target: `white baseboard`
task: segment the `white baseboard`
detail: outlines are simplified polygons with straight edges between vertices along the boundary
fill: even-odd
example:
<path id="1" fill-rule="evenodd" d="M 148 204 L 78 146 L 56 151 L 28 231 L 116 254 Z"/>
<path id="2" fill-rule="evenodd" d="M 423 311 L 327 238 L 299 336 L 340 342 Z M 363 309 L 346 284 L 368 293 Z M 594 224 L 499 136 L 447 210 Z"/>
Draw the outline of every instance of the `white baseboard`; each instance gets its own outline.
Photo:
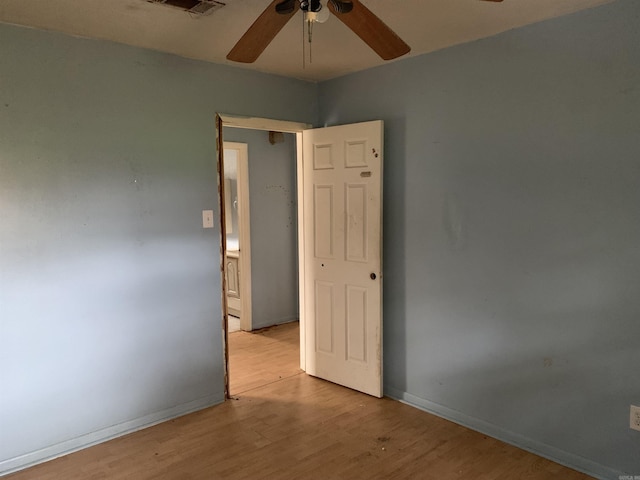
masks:
<path id="1" fill-rule="evenodd" d="M 32 452 L 16 457 L 0 461 L 0 477 L 74 452 L 157 424 L 178 417 L 218 404 L 224 402 L 224 397 L 220 395 L 211 395 L 155 413 L 96 431 Z"/>
<path id="2" fill-rule="evenodd" d="M 580 456 L 572 454 L 554 447 L 503 429 L 497 426 L 454 410 L 444 406 L 385 385 L 384 391 L 385 395 L 406 404 L 479 432 L 573 469 L 602 480 L 617 479 L 626 474 L 602 465 Z"/>
<path id="3" fill-rule="evenodd" d="M 282 325 L 299 321 L 299 319 L 296 315 L 291 317 L 284 317 L 277 320 L 274 320 L 270 321 L 268 325 L 260 326 L 256 325 L 254 321 L 254 330 L 259 330 L 265 328 Z"/>

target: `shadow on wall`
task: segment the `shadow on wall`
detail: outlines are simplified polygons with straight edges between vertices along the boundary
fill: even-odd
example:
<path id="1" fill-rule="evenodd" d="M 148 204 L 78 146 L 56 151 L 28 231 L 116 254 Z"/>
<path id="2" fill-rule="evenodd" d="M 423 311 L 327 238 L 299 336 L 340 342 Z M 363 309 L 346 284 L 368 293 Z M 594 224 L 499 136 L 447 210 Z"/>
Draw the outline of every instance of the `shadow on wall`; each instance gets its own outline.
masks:
<path id="1" fill-rule="evenodd" d="M 407 229 L 406 220 L 406 191 L 404 187 L 406 183 L 406 135 L 404 118 L 385 119 L 384 128 L 385 162 L 384 166 L 383 205 L 383 365 L 383 379 L 384 383 L 402 391 L 407 390 L 407 348 L 406 307 L 407 303 L 406 292 L 406 236 Z M 385 192 L 401 192 L 400 194 L 386 195 Z"/>

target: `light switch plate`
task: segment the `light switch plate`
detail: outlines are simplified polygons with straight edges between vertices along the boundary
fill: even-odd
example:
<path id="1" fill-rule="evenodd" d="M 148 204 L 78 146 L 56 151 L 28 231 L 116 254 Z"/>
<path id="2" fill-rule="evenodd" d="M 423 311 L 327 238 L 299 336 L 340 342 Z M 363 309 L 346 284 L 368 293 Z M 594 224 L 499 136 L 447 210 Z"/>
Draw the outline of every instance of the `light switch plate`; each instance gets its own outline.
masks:
<path id="1" fill-rule="evenodd" d="M 638 406 L 631 405 L 630 408 L 630 427 L 631 429 L 640 431 L 640 407 Z"/>
<path id="2" fill-rule="evenodd" d="M 202 213 L 202 220 L 203 228 L 207 229 L 208 228 L 213 228 L 214 224 L 213 223 L 213 210 L 203 210 Z"/>

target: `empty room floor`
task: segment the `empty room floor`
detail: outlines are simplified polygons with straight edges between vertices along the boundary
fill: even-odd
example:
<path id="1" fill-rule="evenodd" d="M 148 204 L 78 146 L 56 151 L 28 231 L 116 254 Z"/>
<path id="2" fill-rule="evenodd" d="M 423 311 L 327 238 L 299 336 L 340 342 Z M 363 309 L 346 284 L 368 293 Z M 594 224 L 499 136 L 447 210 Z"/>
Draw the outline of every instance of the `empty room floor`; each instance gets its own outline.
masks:
<path id="1" fill-rule="evenodd" d="M 534 480 L 586 480 L 590 477 L 476 432 L 390 399 L 377 399 L 303 374 L 298 367 L 298 324 L 289 324 L 253 333 L 239 332 L 230 334 L 231 367 L 230 372 L 232 399 L 224 403 L 72 454 L 9 476 L 7 480 L 148 479 L 212 480 L 217 479 L 399 479 L 444 480 L 454 479 L 495 480 L 529 479 Z"/>

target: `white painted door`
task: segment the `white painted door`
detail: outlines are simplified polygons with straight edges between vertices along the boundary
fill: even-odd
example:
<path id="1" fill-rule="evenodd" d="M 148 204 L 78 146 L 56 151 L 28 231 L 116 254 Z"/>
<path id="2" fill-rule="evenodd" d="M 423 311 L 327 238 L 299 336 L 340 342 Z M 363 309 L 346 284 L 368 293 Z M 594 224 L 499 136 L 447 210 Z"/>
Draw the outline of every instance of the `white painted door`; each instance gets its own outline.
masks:
<path id="1" fill-rule="evenodd" d="M 382 120 L 364 123 L 309 130 L 305 130 L 302 135 L 304 269 L 304 338 L 306 345 L 305 369 L 307 373 L 378 397 L 382 397 L 382 306 L 381 229 L 383 126 Z"/>

